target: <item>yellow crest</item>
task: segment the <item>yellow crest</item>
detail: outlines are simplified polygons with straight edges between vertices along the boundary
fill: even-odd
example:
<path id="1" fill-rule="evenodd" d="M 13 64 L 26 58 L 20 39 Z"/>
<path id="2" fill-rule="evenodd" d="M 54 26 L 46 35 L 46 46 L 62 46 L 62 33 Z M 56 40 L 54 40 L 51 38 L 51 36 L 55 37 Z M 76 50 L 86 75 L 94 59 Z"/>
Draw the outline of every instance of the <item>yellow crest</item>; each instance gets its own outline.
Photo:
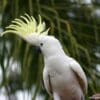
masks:
<path id="1" fill-rule="evenodd" d="M 47 35 L 49 30 L 50 29 L 46 29 L 46 26 L 44 21 L 42 22 L 40 14 L 39 17 L 39 23 L 37 23 L 37 22 L 33 16 L 28 16 L 30 15 L 26 14 L 25 15 L 20 17 L 20 19 L 17 18 L 10 23 L 12 24 L 5 28 L 7 29 L 2 33 L 0 34 L 1 36 L 7 33 L 14 33 L 23 37 L 28 36 L 26 35 L 30 36 L 28 35 L 32 34 L 36 35 L 34 34 L 39 35 Z"/>

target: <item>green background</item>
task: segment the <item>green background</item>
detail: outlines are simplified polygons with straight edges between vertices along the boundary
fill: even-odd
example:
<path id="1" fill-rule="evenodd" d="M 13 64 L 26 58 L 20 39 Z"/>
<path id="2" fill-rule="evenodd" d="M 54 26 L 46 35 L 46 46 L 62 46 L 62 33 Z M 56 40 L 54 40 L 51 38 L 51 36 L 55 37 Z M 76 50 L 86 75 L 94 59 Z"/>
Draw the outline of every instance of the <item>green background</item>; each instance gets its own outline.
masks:
<path id="1" fill-rule="evenodd" d="M 87 96 L 90 97 L 92 94 L 100 92 L 100 4 L 99 0 L 89 0 L 87 1 L 92 1 L 87 3 L 85 2 L 86 0 L 0 0 L 0 31 L 5 30 L 5 27 L 9 25 L 13 19 L 18 18 L 26 13 L 30 15 L 33 15 L 38 21 L 38 14 L 40 14 L 45 21 L 47 25 L 50 29 L 49 34 L 54 36 L 59 39 L 63 46 L 64 50 L 66 54 L 74 58 L 80 63 L 84 70 L 86 74 L 88 81 L 88 92 Z M 40 54 L 38 52 L 34 47 L 27 43 L 21 38 L 20 37 L 13 34 L 9 34 L 2 37 L 0 37 L 0 70 L 2 73 L 0 77 L 1 79 L 0 84 L 0 88 L 4 87 L 5 88 L 7 97 L 11 100 L 12 96 L 14 97 L 17 91 L 21 90 L 23 93 L 23 91 L 27 91 L 32 94 L 32 100 L 36 100 L 37 96 L 37 95 L 41 95 L 46 99 L 44 100 L 49 100 L 51 99 L 46 92 L 42 87 L 42 78 L 43 64 L 44 66 L 43 60 L 43 56 Z M 33 88 L 34 92 L 32 90 Z"/>

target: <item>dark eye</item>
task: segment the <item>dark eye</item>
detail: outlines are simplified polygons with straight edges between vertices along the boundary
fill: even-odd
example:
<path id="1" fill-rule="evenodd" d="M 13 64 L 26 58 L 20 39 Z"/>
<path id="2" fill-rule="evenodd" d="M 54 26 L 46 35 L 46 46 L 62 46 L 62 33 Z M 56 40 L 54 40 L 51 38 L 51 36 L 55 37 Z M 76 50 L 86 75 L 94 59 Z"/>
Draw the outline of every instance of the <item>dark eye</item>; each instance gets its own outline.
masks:
<path id="1" fill-rule="evenodd" d="M 43 46 L 43 43 L 40 43 L 40 46 Z"/>

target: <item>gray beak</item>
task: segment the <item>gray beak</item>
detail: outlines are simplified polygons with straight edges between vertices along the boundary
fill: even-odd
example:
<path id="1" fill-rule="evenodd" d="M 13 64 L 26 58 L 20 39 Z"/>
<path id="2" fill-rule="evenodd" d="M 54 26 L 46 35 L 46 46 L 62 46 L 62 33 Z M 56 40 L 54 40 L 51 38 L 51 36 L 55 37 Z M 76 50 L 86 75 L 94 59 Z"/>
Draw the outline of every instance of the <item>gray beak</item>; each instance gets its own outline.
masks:
<path id="1" fill-rule="evenodd" d="M 36 46 L 35 47 L 36 51 L 39 53 L 41 53 L 41 51 L 40 47 Z"/>

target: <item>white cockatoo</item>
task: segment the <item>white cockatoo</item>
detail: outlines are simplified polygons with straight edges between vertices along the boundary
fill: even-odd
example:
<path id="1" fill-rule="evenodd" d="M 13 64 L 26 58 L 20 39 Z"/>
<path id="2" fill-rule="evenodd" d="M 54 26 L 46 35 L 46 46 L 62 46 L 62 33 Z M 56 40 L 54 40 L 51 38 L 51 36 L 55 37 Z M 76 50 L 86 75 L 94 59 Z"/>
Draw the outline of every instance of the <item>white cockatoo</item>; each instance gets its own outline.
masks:
<path id="1" fill-rule="evenodd" d="M 41 16 L 39 16 L 39 21 L 38 25 L 37 22 L 34 18 L 33 16 L 28 16 L 30 15 L 26 14 L 23 17 L 22 15 L 20 19 L 14 19 L 16 20 L 12 21 L 12 24 L 7 27 L 5 32 L 1 33 L 1 36 L 7 33 L 14 33 L 18 35 L 31 44 L 39 47 L 44 57 L 44 62 L 43 79 L 45 88 L 49 94 L 53 96 L 54 100 L 84 100 L 84 96 L 87 92 L 87 80 L 85 74 L 80 65 L 76 60 L 70 57 L 66 54 L 65 53 L 61 44 L 60 41 L 53 36 L 51 36 L 47 35 L 49 29 L 45 30 L 46 28 L 45 22 L 42 22 L 41 20 Z"/>

